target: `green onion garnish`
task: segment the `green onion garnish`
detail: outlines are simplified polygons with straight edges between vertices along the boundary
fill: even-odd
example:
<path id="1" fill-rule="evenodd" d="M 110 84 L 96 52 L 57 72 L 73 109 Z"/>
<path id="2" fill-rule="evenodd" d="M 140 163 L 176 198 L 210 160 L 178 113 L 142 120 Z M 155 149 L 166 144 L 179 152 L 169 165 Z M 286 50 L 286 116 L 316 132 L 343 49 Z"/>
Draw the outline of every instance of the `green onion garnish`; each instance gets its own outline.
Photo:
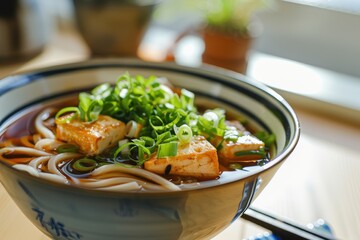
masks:
<path id="1" fill-rule="evenodd" d="M 133 120 L 129 121 L 126 125 L 126 136 L 130 138 L 134 138 L 135 137 L 138 130 L 138 126 L 139 127 L 136 121 Z"/>
<path id="2" fill-rule="evenodd" d="M 235 156 L 240 156 L 238 157 L 243 156 L 254 155 L 258 155 L 264 157 L 265 157 L 265 151 L 263 147 L 262 147 L 258 150 L 247 150 L 239 151 L 234 153 Z"/>
<path id="3" fill-rule="evenodd" d="M 191 128 L 188 125 L 184 124 L 177 129 L 177 133 L 176 134 L 181 144 L 182 143 L 188 143 L 190 142 L 193 135 L 192 132 Z"/>
<path id="4" fill-rule="evenodd" d="M 55 119 L 60 119 L 58 118 L 66 113 L 72 113 L 74 114 L 69 114 L 61 120 L 63 121 L 61 122 L 69 122 L 77 117 L 80 113 L 79 109 L 76 107 L 67 107 L 62 109 L 55 115 Z"/>
<path id="5" fill-rule="evenodd" d="M 195 96 L 193 92 L 185 89 L 177 90 L 162 84 L 163 79 L 160 80 L 154 76 L 147 77 L 141 76 L 131 76 L 128 72 L 119 77 L 113 85 L 106 83 L 99 85 L 89 92 L 83 92 L 79 94 L 79 103 L 77 107 L 64 108 L 57 113 L 57 118 L 69 112 L 73 113 L 64 116 L 64 121 L 68 122 L 76 118 L 82 121 L 89 122 L 96 121 L 100 115 L 107 115 L 123 122 L 127 123 L 127 142 L 122 142 L 114 152 L 114 161 L 120 157 L 122 161 L 132 161 L 139 166 L 149 159 L 151 155 L 155 154 L 159 157 L 166 157 L 175 156 L 177 153 L 178 144 L 189 143 L 194 135 L 200 135 L 205 136 L 208 140 L 217 139 L 222 139 L 216 148 L 221 148 L 221 144 L 223 140 L 234 141 L 239 137 L 239 132 L 235 129 L 229 129 L 225 122 L 225 110 L 219 109 L 207 110 L 203 115 L 199 114 L 194 104 L 195 100 Z M 238 155 L 249 154 L 256 154 L 252 152 L 239 152 Z M 137 128 L 141 124 L 141 130 Z"/>
<path id="6" fill-rule="evenodd" d="M 276 139 L 274 134 L 270 134 L 264 131 L 260 131 L 256 133 L 255 136 L 259 139 L 264 142 L 266 147 L 270 147 L 271 145 L 275 143 Z"/>
<path id="7" fill-rule="evenodd" d="M 133 139 L 132 142 L 128 142 L 123 144 L 119 146 L 117 150 L 115 151 L 114 156 L 115 160 L 119 155 L 120 154 L 122 154 L 122 157 L 125 157 L 132 161 L 133 161 L 138 164 L 136 165 L 141 165 L 150 157 L 154 144 L 154 140 L 153 142 L 151 138 L 148 138 L 140 137 L 140 139 Z M 123 155 L 126 154 L 125 156 Z"/>
<path id="8" fill-rule="evenodd" d="M 56 150 L 58 153 L 66 153 L 68 152 L 75 153 L 79 151 L 79 147 L 75 145 L 71 144 L 63 144 L 56 148 Z"/>
<path id="9" fill-rule="evenodd" d="M 95 160 L 88 158 L 82 158 L 75 161 L 72 166 L 75 170 L 82 172 L 87 172 L 91 171 L 97 167 L 97 162 Z"/>
<path id="10" fill-rule="evenodd" d="M 203 116 L 206 120 L 210 121 L 214 127 L 217 127 L 219 122 L 219 118 L 217 114 L 216 113 L 212 111 L 210 111 L 206 112 Z"/>
<path id="11" fill-rule="evenodd" d="M 175 156 L 177 155 L 178 146 L 178 142 L 170 142 L 168 143 L 164 143 L 159 145 L 158 150 L 157 157 L 160 158 Z"/>
<path id="12" fill-rule="evenodd" d="M 229 166 L 230 169 L 234 169 L 234 170 L 238 169 L 242 169 L 244 167 L 239 163 L 230 163 Z"/>

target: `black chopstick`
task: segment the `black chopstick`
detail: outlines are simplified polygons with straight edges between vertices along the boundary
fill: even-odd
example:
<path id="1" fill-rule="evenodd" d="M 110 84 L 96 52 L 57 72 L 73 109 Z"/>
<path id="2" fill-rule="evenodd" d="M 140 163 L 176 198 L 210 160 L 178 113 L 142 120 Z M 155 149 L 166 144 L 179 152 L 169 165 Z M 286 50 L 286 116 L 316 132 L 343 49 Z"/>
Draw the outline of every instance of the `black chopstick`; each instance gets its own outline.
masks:
<path id="1" fill-rule="evenodd" d="M 262 211 L 251 207 L 242 215 L 243 219 L 247 220 L 267 229 L 271 231 L 275 235 L 282 239 L 301 240 L 309 240 L 307 239 L 316 240 L 335 240 L 336 238 L 330 234 L 325 232 L 313 230 L 307 228 L 289 221 L 290 220 L 283 219 L 279 217 Z"/>

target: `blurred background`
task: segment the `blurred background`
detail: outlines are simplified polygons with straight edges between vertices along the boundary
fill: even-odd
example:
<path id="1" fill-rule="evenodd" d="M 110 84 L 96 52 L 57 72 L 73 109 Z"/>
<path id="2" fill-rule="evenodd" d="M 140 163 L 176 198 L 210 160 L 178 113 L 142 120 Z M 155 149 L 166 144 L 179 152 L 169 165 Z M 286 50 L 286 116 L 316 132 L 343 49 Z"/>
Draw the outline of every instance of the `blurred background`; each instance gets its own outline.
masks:
<path id="1" fill-rule="evenodd" d="M 196 64 L 204 50 L 202 41 L 205 25 L 211 25 L 209 18 L 210 12 L 226 24 L 232 23 L 225 18 L 234 18 L 233 22 L 242 22 L 241 16 L 246 15 L 246 23 L 252 24 L 253 38 L 250 50 L 304 63 L 357 77 L 360 77 L 360 63 L 358 59 L 360 52 L 360 2 L 356 0 L 240 0 L 217 1 L 161 0 L 124 1 L 110 0 L 101 1 L 91 0 L 67 0 L 57 1 L 35 0 L 1 0 L 0 7 L 0 58 L 2 64 L 6 64 L 10 60 L 39 53 L 42 47 L 57 37 L 56 32 L 65 27 L 73 27 L 80 32 L 87 45 L 96 55 L 134 56 L 133 49 L 138 43 L 143 42 L 141 47 L 143 51 L 137 56 L 151 60 L 165 60 L 168 54 L 175 54 L 175 60 L 185 64 Z M 227 8 L 220 2 L 228 2 L 237 7 L 231 11 L 222 10 L 216 13 L 216 8 L 222 9 Z M 120 49 L 121 44 L 126 45 L 126 51 Z M 192 56 L 188 60 L 185 56 Z"/>
<path id="2" fill-rule="evenodd" d="M 360 111 L 360 103 L 354 98 L 360 90 L 360 1 L 356 0 L 202 0 L 195 1 L 187 0 L 67 0 L 57 1 L 35 0 L 1 0 L 0 7 L 0 76 L 4 76 L 24 65 L 31 67 L 33 62 L 44 60 L 42 65 L 51 65 L 97 57 L 134 57 L 149 61 L 175 61 L 179 64 L 197 66 L 203 63 L 222 67 L 239 72 L 264 83 L 281 92 L 289 100 L 329 113 L 341 111 L 344 118 L 360 120 L 360 116 L 354 116 L 353 110 Z M 323 107 L 323 103 L 329 103 L 334 108 Z"/>

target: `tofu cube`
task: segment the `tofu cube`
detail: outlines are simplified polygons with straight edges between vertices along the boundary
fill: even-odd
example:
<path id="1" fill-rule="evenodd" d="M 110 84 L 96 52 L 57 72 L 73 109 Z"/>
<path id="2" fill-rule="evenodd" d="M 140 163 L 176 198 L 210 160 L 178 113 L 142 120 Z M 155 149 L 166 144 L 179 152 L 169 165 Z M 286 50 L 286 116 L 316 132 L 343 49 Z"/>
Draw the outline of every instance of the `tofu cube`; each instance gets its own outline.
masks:
<path id="1" fill-rule="evenodd" d="M 250 161 L 254 161 L 260 159 L 261 157 L 262 156 L 258 155 L 237 156 L 235 152 L 238 152 L 250 150 L 259 150 L 264 147 L 265 144 L 254 136 L 250 135 L 243 135 L 238 138 L 236 142 L 230 141 L 226 141 L 222 142 L 222 146 L 220 150 L 219 151 L 219 158 L 220 158 L 222 162 L 231 162 Z"/>
<path id="2" fill-rule="evenodd" d="M 202 136 L 195 136 L 189 144 L 185 144 L 179 145 L 177 155 L 172 157 L 157 158 L 156 154 L 149 159 L 149 160 L 145 162 L 144 167 L 146 170 L 162 175 L 168 175 L 187 176 L 196 178 L 200 180 L 216 179 L 220 174 L 218 158 L 216 149 Z"/>
<path id="3" fill-rule="evenodd" d="M 61 117 L 55 121 L 57 125 L 56 132 L 56 138 L 63 141 L 74 144 L 79 145 L 80 151 L 88 155 L 95 155 L 99 154 L 108 148 L 114 146 L 117 142 L 125 137 L 126 129 L 124 123 L 120 121 L 105 115 L 100 115 L 96 121 L 92 122 L 83 122 L 79 120 L 75 119 L 68 123 L 64 123 L 61 118 Z"/>

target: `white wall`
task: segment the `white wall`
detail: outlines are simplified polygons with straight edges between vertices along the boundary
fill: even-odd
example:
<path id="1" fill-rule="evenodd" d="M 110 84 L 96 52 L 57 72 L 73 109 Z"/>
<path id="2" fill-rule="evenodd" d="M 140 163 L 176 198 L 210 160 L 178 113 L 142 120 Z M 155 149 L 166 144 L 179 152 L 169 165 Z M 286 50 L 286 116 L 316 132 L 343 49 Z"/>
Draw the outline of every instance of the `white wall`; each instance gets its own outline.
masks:
<path id="1" fill-rule="evenodd" d="M 265 12 L 258 14 L 263 25 L 263 34 L 256 40 L 254 48 L 259 51 L 313 65 L 358 77 L 360 77 L 360 14 L 343 12 L 331 10 L 284 1 L 279 1 L 274 10 Z"/>

